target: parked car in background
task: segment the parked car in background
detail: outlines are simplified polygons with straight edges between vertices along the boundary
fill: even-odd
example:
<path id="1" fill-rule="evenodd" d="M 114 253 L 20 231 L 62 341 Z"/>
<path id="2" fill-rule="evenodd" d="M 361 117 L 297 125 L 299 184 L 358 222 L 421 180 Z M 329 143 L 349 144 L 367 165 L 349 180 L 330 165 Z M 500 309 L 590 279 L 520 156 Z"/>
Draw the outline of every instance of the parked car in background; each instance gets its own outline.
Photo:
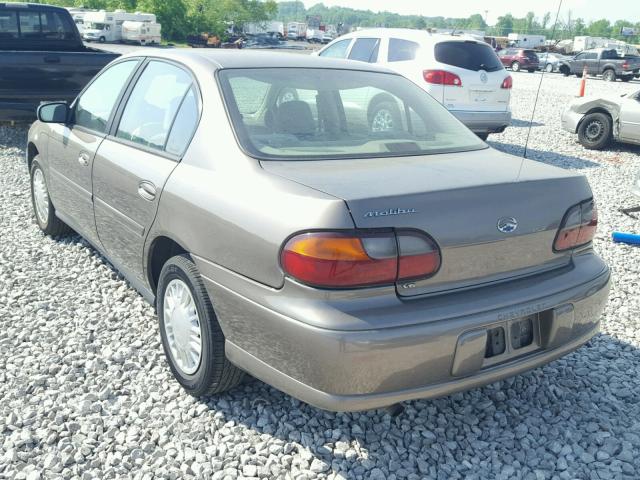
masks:
<path id="1" fill-rule="evenodd" d="M 339 411 L 377 408 L 410 399 L 435 397 L 491 383 L 547 363 L 579 347 L 596 333 L 609 288 L 609 269 L 591 248 L 598 215 L 587 179 L 577 173 L 495 151 L 468 130 L 424 90 L 402 76 L 367 63 L 285 54 L 176 49 L 126 55 L 103 70 L 71 106 L 58 102 L 39 107 L 39 120 L 29 129 L 28 157 L 35 220 L 44 233 L 57 236 L 72 228 L 97 248 L 157 308 L 161 338 L 171 372 L 188 393 L 198 396 L 218 393 L 238 385 L 245 371 L 317 407 Z M 377 90 L 402 110 L 401 121 L 392 129 L 370 130 L 368 90 Z"/>
<path id="2" fill-rule="evenodd" d="M 561 122 L 564 129 L 572 133 L 577 133 L 579 141 L 587 149 L 602 149 L 607 147 L 612 140 L 634 144 L 640 144 L 640 91 L 631 94 L 619 95 L 610 95 L 598 97 L 586 97 L 576 98 L 562 114 Z"/>
<path id="3" fill-rule="evenodd" d="M 559 68 L 560 72 L 566 76 L 572 74 L 581 77 L 586 67 L 588 75 L 596 76 L 601 75 L 604 81 L 616 81 L 618 78 L 624 82 L 628 82 L 636 76 L 640 75 L 640 57 L 636 57 L 630 56 L 620 57 L 615 49 L 595 49 L 582 52 L 570 59 L 564 60 Z"/>
<path id="4" fill-rule="evenodd" d="M 549 52 L 537 53 L 539 61 L 539 69 L 550 73 L 559 71 L 559 68 L 563 61 L 570 57 L 557 53 Z"/>
<path id="5" fill-rule="evenodd" d="M 161 24 L 152 22 L 128 21 L 124 21 L 122 24 L 122 43 L 134 43 L 142 45 L 157 45 L 161 43 Z"/>
<path id="6" fill-rule="evenodd" d="M 498 56 L 503 66 L 511 68 L 515 72 L 522 70 L 526 70 L 531 73 L 535 72 L 539 67 L 539 58 L 534 50 L 519 48 L 506 48 L 498 52 Z"/>
<path id="7" fill-rule="evenodd" d="M 0 3 L 0 120 L 33 120 L 36 115 L 36 108 L 41 101 L 62 100 L 71 102 L 89 80 L 104 66 L 120 55 L 85 47 L 74 22 L 68 10 L 53 6 L 34 4 Z"/>
<path id="8" fill-rule="evenodd" d="M 382 65 L 406 77 L 430 94 L 473 131 L 485 140 L 490 133 L 502 132 L 511 122 L 511 113 L 509 104 L 512 80 L 501 64 L 492 48 L 486 43 L 459 36 L 430 34 L 426 31 L 405 29 L 373 29 L 357 31 L 341 36 L 319 51 L 317 55 L 324 57 L 343 58 Z M 398 110 L 391 107 L 384 97 L 372 93 L 373 98 L 371 118 L 378 125 L 386 124 L 391 125 L 398 120 Z"/>

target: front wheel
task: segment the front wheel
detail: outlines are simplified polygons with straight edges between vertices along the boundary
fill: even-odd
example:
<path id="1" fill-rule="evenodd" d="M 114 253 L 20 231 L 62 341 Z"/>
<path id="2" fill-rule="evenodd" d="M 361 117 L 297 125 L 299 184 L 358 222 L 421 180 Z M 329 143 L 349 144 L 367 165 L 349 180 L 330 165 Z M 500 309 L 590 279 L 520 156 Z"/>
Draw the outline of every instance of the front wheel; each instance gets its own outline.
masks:
<path id="1" fill-rule="evenodd" d="M 547 64 L 545 68 L 546 72 L 551 73 L 553 72 L 554 68 L 552 64 Z"/>
<path id="2" fill-rule="evenodd" d="M 56 216 L 54 207 L 50 199 L 46 180 L 43 169 L 38 162 L 36 157 L 33 162 L 30 174 L 31 194 L 33 208 L 37 225 L 44 233 L 50 236 L 55 237 L 72 232 L 70 228 Z"/>
<path id="3" fill-rule="evenodd" d="M 229 362 L 225 353 L 225 339 L 212 304 L 197 268 L 188 255 L 179 255 L 171 258 L 166 262 L 161 271 L 158 284 L 156 304 L 163 348 L 173 375 L 186 391 L 193 396 L 200 396 L 221 393 L 238 385 L 243 378 L 244 372 Z"/>
<path id="4" fill-rule="evenodd" d="M 578 128 L 578 139 L 583 146 L 588 149 L 599 150 L 604 148 L 611 142 L 612 124 L 611 117 L 603 113 L 597 112 L 586 115 Z"/>
<path id="5" fill-rule="evenodd" d="M 519 62 L 518 61 L 514 61 L 511 65 L 511 67 L 512 71 L 516 72 L 520 71 L 521 67 Z"/>
<path id="6" fill-rule="evenodd" d="M 603 77 L 604 81 L 610 82 L 614 82 L 616 80 L 616 76 L 615 71 L 611 69 L 608 69 L 603 72 Z"/>

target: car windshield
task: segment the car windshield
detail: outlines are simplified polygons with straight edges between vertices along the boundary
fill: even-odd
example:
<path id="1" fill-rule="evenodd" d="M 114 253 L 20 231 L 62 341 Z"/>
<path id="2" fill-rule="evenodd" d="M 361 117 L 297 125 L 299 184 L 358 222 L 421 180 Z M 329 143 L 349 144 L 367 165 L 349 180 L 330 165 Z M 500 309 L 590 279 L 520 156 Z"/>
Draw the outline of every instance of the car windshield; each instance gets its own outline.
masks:
<path id="1" fill-rule="evenodd" d="M 248 154 L 261 159 L 316 159 L 403 156 L 459 152 L 487 148 L 486 144 L 480 140 L 432 97 L 410 81 L 398 75 L 354 70 L 285 68 L 262 68 L 258 69 L 225 69 L 218 72 L 221 86 L 237 137 L 242 147 Z"/>

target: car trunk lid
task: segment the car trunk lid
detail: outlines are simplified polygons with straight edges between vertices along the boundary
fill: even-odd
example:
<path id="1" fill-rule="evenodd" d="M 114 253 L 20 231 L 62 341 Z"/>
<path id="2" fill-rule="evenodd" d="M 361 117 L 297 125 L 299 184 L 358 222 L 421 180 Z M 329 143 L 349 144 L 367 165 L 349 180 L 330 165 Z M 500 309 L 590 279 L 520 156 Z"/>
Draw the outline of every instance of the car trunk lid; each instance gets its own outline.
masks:
<path id="1" fill-rule="evenodd" d="M 440 270 L 430 278 L 397 285 L 399 296 L 412 296 L 456 289 L 462 289 L 566 266 L 570 262 L 571 252 L 553 252 L 553 242 L 563 216 L 569 207 L 592 196 L 585 177 L 550 166 L 485 149 L 473 152 L 414 157 L 315 161 L 263 161 L 262 165 L 265 170 L 345 200 L 357 228 L 387 228 L 420 230 L 432 236 L 441 249 L 442 261 Z M 518 222 L 514 231 L 499 231 L 498 223 Z"/>

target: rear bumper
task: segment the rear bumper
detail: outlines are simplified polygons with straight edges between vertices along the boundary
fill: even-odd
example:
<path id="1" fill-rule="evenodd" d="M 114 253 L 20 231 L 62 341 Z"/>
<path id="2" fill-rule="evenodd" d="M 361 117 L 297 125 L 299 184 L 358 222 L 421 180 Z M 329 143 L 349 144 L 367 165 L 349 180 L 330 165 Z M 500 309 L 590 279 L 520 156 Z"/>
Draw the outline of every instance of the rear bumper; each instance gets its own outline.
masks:
<path id="1" fill-rule="evenodd" d="M 561 116 L 561 124 L 563 129 L 571 133 L 576 133 L 580 122 L 584 116 L 584 114 L 575 112 L 569 108 L 564 110 Z"/>
<path id="2" fill-rule="evenodd" d="M 594 253 L 578 255 L 572 266 L 556 272 L 463 292 L 407 301 L 376 296 L 368 300 L 368 308 L 349 311 L 349 302 L 325 302 L 326 312 L 335 318 L 357 316 L 361 325 L 369 325 L 368 329 L 349 330 L 317 327 L 317 314 L 321 304 L 297 295 L 295 285 L 278 290 L 267 289 L 228 272 L 221 274 L 239 289 L 233 290 L 212 279 L 221 268 L 195 257 L 214 304 L 227 340 L 226 353 L 230 361 L 260 379 L 308 403 L 327 410 L 344 411 L 372 409 L 411 399 L 438 397 L 490 383 L 535 368 L 574 350 L 598 332 L 599 320 L 609 291 L 609 270 Z M 504 326 L 508 339 L 513 319 L 536 314 L 534 342 L 529 346 L 516 350 L 508 345 L 504 354 L 484 359 L 487 329 Z M 420 323 L 398 327 L 375 328 L 382 323 L 404 322 L 408 316 Z"/>
<path id="3" fill-rule="evenodd" d="M 510 125 L 511 121 L 511 110 L 497 112 L 493 111 L 462 111 L 450 110 L 450 112 L 471 130 L 476 133 L 500 133 Z"/>

